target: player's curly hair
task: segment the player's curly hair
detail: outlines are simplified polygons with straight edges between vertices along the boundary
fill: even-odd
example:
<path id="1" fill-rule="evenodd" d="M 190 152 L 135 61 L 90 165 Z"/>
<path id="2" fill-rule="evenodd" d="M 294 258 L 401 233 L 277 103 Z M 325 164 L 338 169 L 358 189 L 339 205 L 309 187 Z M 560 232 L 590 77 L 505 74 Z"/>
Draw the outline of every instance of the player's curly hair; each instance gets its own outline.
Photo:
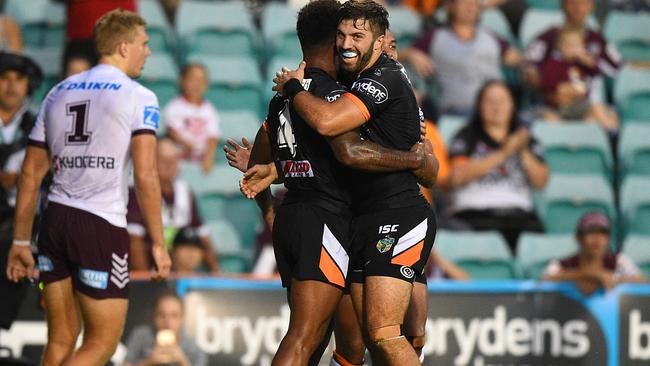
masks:
<path id="1" fill-rule="evenodd" d="M 340 11 L 340 21 L 345 20 L 353 20 L 356 26 L 357 20 L 365 20 L 369 22 L 375 38 L 385 35 L 385 30 L 389 28 L 388 12 L 382 5 L 370 0 L 350 0 L 343 4 Z"/>
<path id="2" fill-rule="evenodd" d="M 316 47 L 327 45 L 332 45 L 335 38 L 339 19 L 339 15 L 340 3 L 336 0 L 316 0 L 307 4 L 299 11 L 296 28 L 297 28 L 297 33 L 303 52 Z"/>

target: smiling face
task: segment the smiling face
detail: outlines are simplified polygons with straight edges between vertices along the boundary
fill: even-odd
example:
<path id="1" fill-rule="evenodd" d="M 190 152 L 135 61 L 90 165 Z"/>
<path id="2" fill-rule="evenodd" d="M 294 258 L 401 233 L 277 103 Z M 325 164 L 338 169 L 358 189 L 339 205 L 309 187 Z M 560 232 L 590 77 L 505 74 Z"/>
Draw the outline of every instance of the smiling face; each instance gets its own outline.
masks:
<path id="1" fill-rule="evenodd" d="M 362 19 L 353 20 L 347 19 L 340 22 L 338 28 L 336 42 L 336 46 L 340 68 L 346 72 L 354 74 L 359 74 L 364 70 L 371 66 L 371 62 L 376 60 L 382 52 L 383 47 L 384 35 L 375 38 L 369 21 Z"/>

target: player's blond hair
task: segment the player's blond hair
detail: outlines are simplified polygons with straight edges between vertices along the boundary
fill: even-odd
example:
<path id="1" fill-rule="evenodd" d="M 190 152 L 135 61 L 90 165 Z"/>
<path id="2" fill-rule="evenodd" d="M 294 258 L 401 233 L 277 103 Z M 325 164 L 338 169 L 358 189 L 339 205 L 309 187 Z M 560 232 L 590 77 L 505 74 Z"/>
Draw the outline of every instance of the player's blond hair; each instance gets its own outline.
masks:
<path id="1" fill-rule="evenodd" d="M 96 23 L 93 31 L 95 44 L 97 51 L 100 56 L 109 55 L 113 54 L 120 43 L 125 41 L 132 42 L 135 37 L 137 26 L 146 26 L 146 21 L 139 15 L 130 11 L 122 9 L 115 9 L 104 14 Z"/>

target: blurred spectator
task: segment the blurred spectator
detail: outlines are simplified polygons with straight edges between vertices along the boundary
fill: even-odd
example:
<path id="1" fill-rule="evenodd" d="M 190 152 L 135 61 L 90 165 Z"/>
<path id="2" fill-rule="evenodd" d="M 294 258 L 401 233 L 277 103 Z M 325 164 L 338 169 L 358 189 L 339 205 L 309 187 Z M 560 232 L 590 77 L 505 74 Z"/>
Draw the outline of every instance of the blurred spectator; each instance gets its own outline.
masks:
<path id="1" fill-rule="evenodd" d="M 179 230 L 184 229 L 194 230 L 199 237 L 205 252 L 205 264 L 210 272 L 218 271 L 217 258 L 210 240 L 208 228 L 203 225 L 194 196 L 188 184 L 178 177 L 179 153 L 173 142 L 166 138 L 158 142 L 158 154 L 157 159 L 162 198 L 162 220 L 167 248 L 172 249 L 173 241 Z M 140 209 L 134 189 L 130 189 L 127 219 L 128 223 L 127 227 L 131 240 L 131 253 L 130 258 L 132 270 L 149 270 L 153 262 L 150 253 L 151 240 L 145 229 L 144 219 Z"/>
<path id="2" fill-rule="evenodd" d="M 202 243 L 202 239 L 195 230 L 187 228 L 178 231 L 173 242 L 172 256 L 173 270 L 174 271 L 180 274 L 190 274 L 196 272 L 200 272 L 205 258 L 205 248 Z"/>
<path id="3" fill-rule="evenodd" d="M 70 1 L 56 0 L 64 2 L 67 5 L 66 10 L 67 19 L 66 36 L 66 43 L 63 57 L 61 70 L 65 69 L 69 59 L 80 54 L 92 61 L 90 65 L 94 66 L 98 60 L 93 41 L 93 32 L 96 21 L 104 14 L 109 11 L 115 9 L 120 8 L 131 11 L 136 12 L 136 0 L 82 0 Z"/>
<path id="4" fill-rule="evenodd" d="M 35 122 L 35 115 L 28 110 L 29 97 L 40 84 L 43 76 L 41 70 L 32 60 L 25 56 L 9 53 L 0 53 L 0 205 L 0 242 L 11 239 L 13 215 L 13 208 L 15 200 L 15 189 L 25 147 L 27 143 L 28 136 Z"/>
<path id="5" fill-rule="evenodd" d="M 208 87 L 208 71 L 202 64 L 187 64 L 182 69 L 179 83 L 181 94 L 170 101 L 163 111 L 164 122 L 167 127 L 169 137 L 181 146 L 186 159 L 200 162 L 204 172 L 209 172 L 213 167 L 216 149 L 220 135 L 219 116 L 215 107 L 208 101 L 204 97 Z"/>
<path id="6" fill-rule="evenodd" d="M 74 55 L 70 55 L 67 59 L 66 63 L 63 68 L 62 79 L 66 79 L 68 77 L 82 72 L 87 70 L 91 68 L 93 64 L 93 61 L 91 57 L 79 53 Z"/>
<path id="7" fill-rule="evenodd" d="M 479 26 L 481 8 L 478 0 L 451 0 L 448 7 L 449 26 L 434 28 L 425 33 L 413 46 L 400 52 L 400 59 L 412 65 L 416 72 L 423 77 L 428 78 L 435 74 L 438 88 L 438 109 L 441 114 L 469 115 L 478 90 L 488 80 L 501 78 L 502 74 L 501 68 L 503 64 L 510 66 L 516 66 L 522 63 L 522 57 L 519 52 L 493 33 Z"/>
<path id="8" fill-rule="evenodd" d="M 612 10 L 635 11 L 650 11 L 650 0 L 608 0 L 607 5 L 608 9 Z"/>
<path id="9" fill-rule="evenodd" d="M 18 52 L 22 51 L 24 47 L 21 33 L 20 28 L 12 17 L 8 15 L 0 13 L 0 52 Z"/>
<path id="10" fill-rule="evenodd" d="M 526 54 L 526 60 L 531 65 L 527 69 L 527 77 L 529 84 L 538 89 L 541 83 L 539 68 L 545 60 L 549 59 L 559 51 L 554 47 L 560 28 L 570 28 L 580 31 L 583 37 L 586 48 L 591 57 L 581 57 L 575 60 L 589 68 L 598 70 L 598 75 L 603 74 L 613 77 L 622 66 L 623 60 L 613 44 L 609 44 L 599 32 L 589 28 L 587 21 L 594 8 L 594 0 L 562 0 L 562 7 L 565 17 L 565 23 L 561 26 L 555 26 L 550 28 L 537 37 L 528 47 Z M 591 97 L 592 101 L 602 101 L 602 84 L 600 88 L 594 86 L 593 91 L 600 93 L 592 93 Z M 598 78 L 597 83 L 603 82 Z"/>
<path id="11" fill-rule="evenodd" d="M 595 121 L 608 131 L 618 131 L 619 123 L 617 115 L 602 103 L 589 101 L 589 96 L 592 85 L 592 78 L 598 74 L 598 66 L 593 57 L 587 50 L 581 32 L 573 28 L 566 27 L 558 30 L 556 47 L 558 51 L 542 62 L 540 66 L 541 82 L 541 87 L 547 103 L 552 109 L 545 109 L 541 116 L 545 119 L 553 121 L 564 120 L 582 120 Z"/>
<path id="12" fill-rule="evenodd" d="M 181 299 L 174 293 L 168 290 L 159 295 L 154 304 L 153 311 L 153 324 L 134 328 L 129 335 L 127 343 L 127 352 L 123 366 L 146 366 L 161 365 L 194 366 L 207 366 L 207 356 L 198 346 L 183 330 L 183 305 Z"/>
<path id="13" fill-rule="evenodd" d="M 181 0 L 160 0 L 160 3 L 164 11 L 166 16 L 169 23 L 169 24 L 174 25 L 175 23 L 175 19 L 177 11 L 178 8 L 181 2 Z"/>
<path id="14" fill-rule="evenodd" d="M 620 283 L 631 282 L 646 282 L 645 278 L 640 270 L 632 260 L 623 254 L 613 254 L 609 252 L 611 225 L 609 218 L 605 214 L 598 212 L 588 212 L 581 217 L 577 225 L 575 236 L 580 248 L 577 254 L 564 259 L 551 261 L 542 274 L 542 279 L 550 281 L 570 281 L 575 283 L 583 293 L 590 294 L 601 288 L 608 290 Z"/>
<path id="15" fill-rule="evenodd" d="M 501 81 L 490 81 L 483 86 L 478 95 L 474 114 L 468 125 L 459 131 L 452 141 L 449 152 L 452 168 L 450 183 L 452 188 L 451 207 L 453 218 L 468 225 L 475 230 L 497 230 L 501 232 L 514 252 L 519 234 L 523 231 L 543 232 L 543 225 L 533 209 L 532 189 L 541 189 L 547 184 L 549 169 L 544 163 L 542 148 L 530 135 L 527 128 L 522 127 L 518 119 L 513 97 L 508 87 Z"/>
<path id="16" fill-rule="evenodd" d="M 432 249 L 430 257 L 425 270 L 428 281 L 451 280 L 465 281 L 470 279 L 470 275 L 458 266 L 442 257 L 435 249 Z"/>

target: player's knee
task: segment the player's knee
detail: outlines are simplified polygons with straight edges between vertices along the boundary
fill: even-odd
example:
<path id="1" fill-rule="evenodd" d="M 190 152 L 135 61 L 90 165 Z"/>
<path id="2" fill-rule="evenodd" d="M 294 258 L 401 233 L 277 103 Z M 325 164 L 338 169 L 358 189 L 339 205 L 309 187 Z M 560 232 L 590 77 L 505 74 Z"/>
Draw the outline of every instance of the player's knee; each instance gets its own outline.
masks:
<path id="1" fill-rule="evenodd" d="M 303 326 L 290 328 L 287 333 L 287 336 L 296 347 L 304 348 L 309 350 L 314 349 L 320 344 L 324 335 L 326 331 L 326 327 L 322 327 L 305 325 Z"/>
<path id="2" fill-rule="evenodd" d="M 84 338 L 82 347 L 83 347 L 95 354 L 102 360 L 108 360 L 113 354 L 117 348 L 119 339 L 110 339 L 107 337 L 91 337 L 93 336 Z"/>
<path id="3" fill-rule="evenodd" d="M 400 324 L 394 324 L 396 325 L 382 326 L 384 327 L 369 328 L 367 332 L 368 342 L 368 347 L 382 347 L 388 343 L 404 338 L 402 334 Z"/>

